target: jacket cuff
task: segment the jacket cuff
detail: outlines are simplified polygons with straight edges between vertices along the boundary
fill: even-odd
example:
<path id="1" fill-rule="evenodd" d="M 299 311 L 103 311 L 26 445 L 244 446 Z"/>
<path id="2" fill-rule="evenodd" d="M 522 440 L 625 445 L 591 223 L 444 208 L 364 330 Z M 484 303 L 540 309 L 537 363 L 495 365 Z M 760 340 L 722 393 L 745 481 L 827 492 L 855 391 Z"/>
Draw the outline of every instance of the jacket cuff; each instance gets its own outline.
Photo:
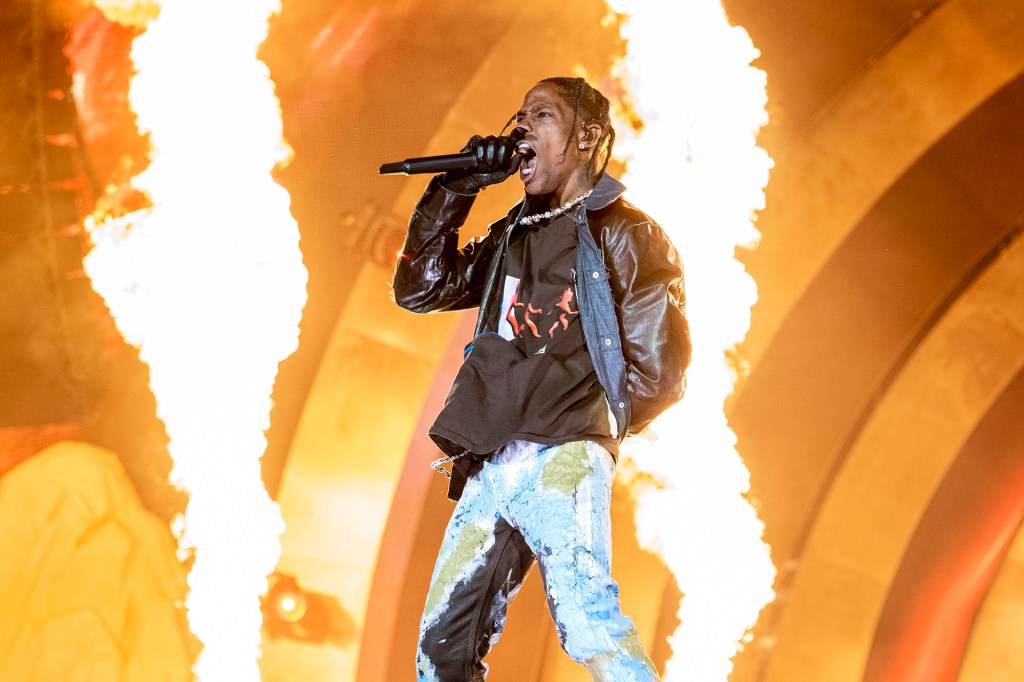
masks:
<path id="1" fill-rule="evenodd" d="M 463 225 L 475 200 L 475 195 L 464 195 L 445 188 L 436 175 L 430 182 L 415 208 L 415 212 L 428 221 L 439 227 L 444 226 L 456 231 Z"/>

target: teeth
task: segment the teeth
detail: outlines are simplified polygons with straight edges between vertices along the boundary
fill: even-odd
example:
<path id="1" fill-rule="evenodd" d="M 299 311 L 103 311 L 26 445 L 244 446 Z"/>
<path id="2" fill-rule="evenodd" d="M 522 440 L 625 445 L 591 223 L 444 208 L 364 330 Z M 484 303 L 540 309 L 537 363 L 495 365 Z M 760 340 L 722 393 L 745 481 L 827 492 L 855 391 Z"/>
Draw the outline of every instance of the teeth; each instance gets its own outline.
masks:
<path id="1" fill-rule="evenodd" d="M 523 177 L 529 176 L 533 173 L 535 166 L 536 153 L 528 141 L 523 140 L 517 144 L 517 151 L 523 158 L 520 169 Z"/>
<path id="2" fill-rule="evenodd" d="M 535 162 L 536 158 L 535 153 L 528 145 L 522 145 L 518 148 L 523 157 L 523 161 L 521 164 L 521 173 L 523 177 L 530 176 L 533 172 L 536 164 Z"/>

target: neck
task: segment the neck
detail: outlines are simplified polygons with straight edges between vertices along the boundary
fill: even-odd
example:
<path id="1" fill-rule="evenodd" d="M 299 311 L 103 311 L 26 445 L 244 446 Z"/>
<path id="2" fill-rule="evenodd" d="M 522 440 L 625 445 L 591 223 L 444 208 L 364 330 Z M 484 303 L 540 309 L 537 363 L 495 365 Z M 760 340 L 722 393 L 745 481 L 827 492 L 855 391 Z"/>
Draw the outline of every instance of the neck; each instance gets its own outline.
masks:
<path id="1" fill-rule="evenodd" d="M 573 174 L 565 185 L 554 192 L 549 196 L 548 201 L 549 208 L 557 208 L 593 189 L 596 183 L 589 180 L 586 176 L 586 171 L 582 169 L 578 172 Z"/>

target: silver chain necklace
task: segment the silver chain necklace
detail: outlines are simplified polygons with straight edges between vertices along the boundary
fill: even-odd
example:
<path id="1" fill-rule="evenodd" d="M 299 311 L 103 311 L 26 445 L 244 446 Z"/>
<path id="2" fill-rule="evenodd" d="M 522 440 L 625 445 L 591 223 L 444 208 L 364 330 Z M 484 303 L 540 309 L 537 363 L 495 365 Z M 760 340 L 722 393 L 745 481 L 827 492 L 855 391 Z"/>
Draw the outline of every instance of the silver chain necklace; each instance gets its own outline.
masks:
<path id="1" fill-rule="evenodd" d="M 567 202 L 560 207 L 545 212 L 524 217 L 517 222 L 521 225 L 530 225 L 535 224 L 543 220 L 549 220 L 564 214 L 582 202 L 590 196 L 594 190 L 592 189 L 584 194 Z"/>

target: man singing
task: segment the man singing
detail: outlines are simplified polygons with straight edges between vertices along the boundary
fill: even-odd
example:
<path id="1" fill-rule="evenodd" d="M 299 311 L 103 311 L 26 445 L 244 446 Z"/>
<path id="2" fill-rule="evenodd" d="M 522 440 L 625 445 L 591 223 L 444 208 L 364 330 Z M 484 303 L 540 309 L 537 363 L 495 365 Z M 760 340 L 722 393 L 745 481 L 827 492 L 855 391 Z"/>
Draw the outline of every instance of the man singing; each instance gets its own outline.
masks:
<path id="1" fill-rule="evenodd" d="M 623 199 L 624 186 L 605 172 L 615 139 L 606 98 L 582 78 L 549 78 L 527 91 L 512 136 L 473 137 L 465 148 L 480 160 L 478 172 L 450 172 L 433 179 L 415 209 L 394 280 L 395 300 L 402 308 L 421 313 L 479 307 L 476 331 L 444 407 L 428 432 L 452 464 L 449 498 L 458 501 L 441 546 L 421 622 L 417 666 L 418 680 L 454 682 L 484 680 L 488 668 L 481 660 L 500 637 L 509 604 L 536 559 L 563 651 L 587 668 L 596 681 L 658 680 L 657 672 L 642 647 L 632 623 L 620 610 L 617 585 L 610 575 L 610 494 L 618 445 L 625 436 L 637 433 L 682 396 L 690 346 L 680 259 L 671 242 L 652 219 Z M 458 233 L 479 190 L 519 172 L 526 196 L 482 238 L 458 249 Z"/>

